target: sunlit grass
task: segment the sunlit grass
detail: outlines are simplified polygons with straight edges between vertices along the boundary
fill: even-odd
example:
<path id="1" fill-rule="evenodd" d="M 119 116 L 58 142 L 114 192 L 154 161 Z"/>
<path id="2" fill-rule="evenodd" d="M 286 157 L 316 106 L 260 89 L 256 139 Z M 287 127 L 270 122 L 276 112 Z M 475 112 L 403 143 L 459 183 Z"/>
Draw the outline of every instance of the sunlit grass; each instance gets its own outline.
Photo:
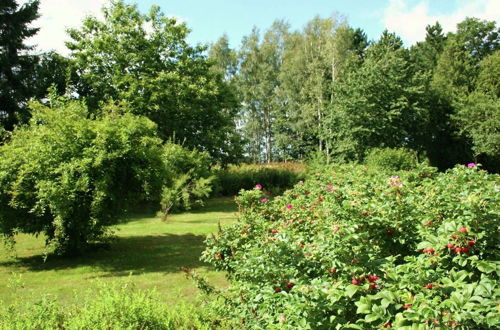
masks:
<path id="1" fill-rule="evenodd" d="M 82 293 L 95 286 L 97 282 L 130 283 L 139 288 L 155 288 L 167 303 L 188 302 L 194 301 L 197 291 L 192 282 L 184 278 L 184 273 L 178 268 L 183 267 L 194 268 L 216 285 L 225 285 L 224 275 L 198 260 L 204 248 L 204 240 L 207 234 L 216 232 L 219 221 L 223 226 L 236 220 L 236 207 L 232 198 L 219 198 L 208 201 L 202 209 L 169 216 L 166 222 L 152 213 L 129 216 L 115 228 L 117 238 L 107 250 L 102 249 L 89 253 L 82 257 L 62 258 L 51 256 L 44 263 L 43 256 L 45 250 L 43 237 L 20 235 L 15 238 L 17 242 L 14 253 L 0 247 L 0 302 L 9 304 L 15 301 L 34 301 L 45 295 L 55 296 L 60 303 L 74 303 Z"/>

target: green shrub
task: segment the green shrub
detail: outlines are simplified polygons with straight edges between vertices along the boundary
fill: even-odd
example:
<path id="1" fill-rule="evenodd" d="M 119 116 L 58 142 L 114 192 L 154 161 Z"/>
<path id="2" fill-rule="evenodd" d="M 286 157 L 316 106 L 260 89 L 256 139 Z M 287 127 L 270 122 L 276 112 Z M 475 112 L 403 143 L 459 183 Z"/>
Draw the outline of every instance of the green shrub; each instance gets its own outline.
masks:
<path id="1" fill-rule="evenodd" d="M 158 297 L 151 292 L 131 289 L 126 286 L 120 288 L 104 286 L 87 298 L 86 303 L 78 309 L 78 312 L 68 314 L 64 326 L 67 329 L 173 329 L 174 325 L 167 312 L 164 305 L 158 301 Z"/>
<path id="2" fill-rule="evenodd" d="M 500 321 L 497 305 L 500 295 L 496 285 L 500 273 L 498 248 L 500 208 L 500 176 L 485 173 L 472 163 L 468 167 L 460 166 L 440 174 L 435 169 L 419 165 L 411 171 L 388 172 L 355 165 L 325 167 L 309 176 L 305 181 L 271 201 L 259 202 L 258 188 L 239 196 L 245 207 L 238 223 L 222 230 L 217 237 L 209 238 L 202 259 L 227 272 L 231 285 L 213 307 L 230 327 L 252 328 L 373 329 L 393 326 L 400 329 L 441 328 L 481 329 L 498 328 Z"/>
<path id="3" fill-rule="evenodd" d="M 227 168 L 216 171 L 216 192 L 224 196 L 234 196 L 242 189 L 251 189 L 258 184 L 262 184 L 265 190 L 276 195 L 281 193 L 285 190 L 290 188 L 305 176 L 305 167 L 299 163 L 273 163 L 261 165 L 250 165 L 230 166 Z"/>
<path id="4" fill-rule="evenodd" d="M 58 305 L 55 300 L 47 298 L 43 298 L 36 302 L 28 304 L 19 304 L 10 306 L 0 305 L 0 329 L 19 330 L 35 329 L 42 330 L 61 329 L 65 320 L 65 315 L 62 308 Z"/>
<path id="5" fill-rule="evenodd" d="M 161 155 L 161 140 L 156 137 L 156 125 L 147 118 L 130 115 L 109 114 L 94 120 L 90 119 L 87 109 L 83 104 L 75 101 L 53 100 L 51 108 L 38 104 L 32 105 L 33 115 L 29 125 L 16 129 L 7 143 L 0 147 L 0 233 L 11 238 L 17 231 L 32 234 L 44 233 L 57 252 L 63 254 L 73 254 L 82 252 L 92 243 L 101 241 L 106 235 L 107 226 L 114 224 L 128 207 L 145 200 L 158 198 L 164 176 Z"/>
<path id="6" fill-rule="evenodd" d="M 409 170 L 414 168 L 417 166 L 418 162 L 415 152 L 402 148 L 373 148 L 365 158 L 365 164 L 369 166 L 374 166 L 382 168 L 389 170 L 397 171 L 402 170 Z"/>

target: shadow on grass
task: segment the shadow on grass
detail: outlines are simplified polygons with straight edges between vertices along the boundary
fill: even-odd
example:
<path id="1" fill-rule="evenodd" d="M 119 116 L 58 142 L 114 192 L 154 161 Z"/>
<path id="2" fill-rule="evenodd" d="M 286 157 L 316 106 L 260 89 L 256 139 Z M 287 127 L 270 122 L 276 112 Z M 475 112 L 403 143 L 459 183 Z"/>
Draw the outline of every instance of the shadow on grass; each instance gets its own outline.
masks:
<path id="1" fill-rule="evenodd" d="M 108 250 L 102 249 L 88 253 L 80 257 L 66 258 L 50 255 L 45 263 L 42 256 L 38 255 L 0 263 L 0 266 L 26 267 L 29 271 L 49 271 L 91 267 L 94 272 L 109 272 L 99 277 L 128 276 L 132 271 L 132 275 L 137 275 L 142 273 L 159 272 L 169 273 L 178 272 L 180 267 L 195 268 L 208 265 L 198 260 L 204 248 L 205 235 L 184 234 L 180 235 L 169 234 L 154 236 L 150 235 L 142 236 L 119 237 L 113 242 Z"/>

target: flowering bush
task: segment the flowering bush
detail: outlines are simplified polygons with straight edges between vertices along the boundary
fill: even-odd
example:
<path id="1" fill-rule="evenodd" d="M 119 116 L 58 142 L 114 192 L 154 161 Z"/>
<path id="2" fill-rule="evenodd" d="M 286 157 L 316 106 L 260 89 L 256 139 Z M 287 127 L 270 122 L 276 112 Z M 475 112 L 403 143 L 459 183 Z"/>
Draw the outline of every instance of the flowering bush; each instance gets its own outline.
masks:
<path id="1" fill-rule="evenodd" d="M 325 167 L 279 197 L 263 202 L 265 196 L 260 188 L 242 192 L 237 200 L 241 207 L 240 219 L 236 224 L 221 231 L 217 237 L 209 238 L 202 258 L 227 273 L 232 286 L 219 294 L 224 298 L 216 300 L 215 307 L 228 325 L 249 328 L 346 328 L 357 329 L 395 327 L 402 329 L 439 328 L 496 328 L 500 323 L 500 316 L 497 305 L 500 295 L 496 285 L 500 268 L 498 264 L 500 176 L 488 174 L 475 166 L 461 166 L 439 174 L 432 168 L 421 165 L 411 171 L 392 172 L 381 170 L 372 170 L 364 166 L 347 165 L 339 167 Z"/>

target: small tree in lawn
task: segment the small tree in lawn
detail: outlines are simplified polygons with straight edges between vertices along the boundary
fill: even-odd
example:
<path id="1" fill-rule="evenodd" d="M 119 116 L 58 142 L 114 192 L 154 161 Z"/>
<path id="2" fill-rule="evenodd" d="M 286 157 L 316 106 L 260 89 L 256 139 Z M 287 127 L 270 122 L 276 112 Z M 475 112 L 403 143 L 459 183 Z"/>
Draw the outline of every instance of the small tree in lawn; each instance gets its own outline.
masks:
<path id="1" fill-rule="evenodd" d="M 165 221 L 169 213 L 174 210 L 189 210 L 193 204 L 202 204 L 202 200 L 208 197 L 212 190 L 212 182 L 214 178 L 210 171 L 211 158 L 207 153 L 194 150 L 191 151 L 179 145 L 171 143 L 166 143 L 163 149 L 162 159 L 166 174 L 164 180 L 160 201 L 161 209 L 163 218 Z"/>

